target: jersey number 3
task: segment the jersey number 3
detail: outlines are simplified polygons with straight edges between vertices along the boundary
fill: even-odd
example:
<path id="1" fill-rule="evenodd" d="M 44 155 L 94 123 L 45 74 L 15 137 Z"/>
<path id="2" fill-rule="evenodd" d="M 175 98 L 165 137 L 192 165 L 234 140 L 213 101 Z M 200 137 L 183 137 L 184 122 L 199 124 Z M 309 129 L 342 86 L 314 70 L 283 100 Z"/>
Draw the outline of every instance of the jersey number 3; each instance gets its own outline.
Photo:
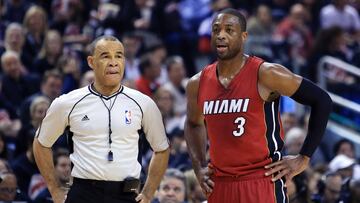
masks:
<path id="1" fill-rule="evenodd" d="M 234 122 L 236 125 L 237 123 L 237 127 L 234 131 L 233 129 L 233 136 L 238 137 L 242 135 L 243 135 L 244 131 L 245 131 L 244 126 L 246 122 L 246 119 L 243 117 L 237 117 Z"/>

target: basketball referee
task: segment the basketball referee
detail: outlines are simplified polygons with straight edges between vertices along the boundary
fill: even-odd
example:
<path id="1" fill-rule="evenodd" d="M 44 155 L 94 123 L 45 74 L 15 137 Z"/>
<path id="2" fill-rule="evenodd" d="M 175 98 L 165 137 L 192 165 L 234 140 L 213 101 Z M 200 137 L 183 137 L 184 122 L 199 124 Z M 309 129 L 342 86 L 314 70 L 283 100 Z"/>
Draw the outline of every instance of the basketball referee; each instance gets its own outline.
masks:
<path id="1" fill-rule="evenodd" d="M 87 59 L 89 66 L 95 71 L 95 82 L 87 87 L 81 88 L 59 97 L 53 101 L 41 125 L 37 131 L 34 141 L 34 153 L 37 165 L 46 181 L 50 192 L 55 203 L 133 203 L 137 202 L 150 203 L 167 167 L 169 155 L 169 147 L 161 117 L 160 112 L 154 102 L 148 97 L 137 91 L 120 85 L 124 72 L 125 57 L 123 44 L 116 38 L 111 36 L 101 36 L 91 44 L 91 52 Z M 74 181 L 68 193 L 62 188 L 55 177 L 51 147 L 64 130 L 68 131 L 69 142 L 73 151 L 70 156 L 73 165 L 72 174 Z M 138 160 L 140 135 L 144 134 L 154 151 L 148 171 L 148 177 L 142 190 L 139 194 L 140 175 L 141 166 Z"/>

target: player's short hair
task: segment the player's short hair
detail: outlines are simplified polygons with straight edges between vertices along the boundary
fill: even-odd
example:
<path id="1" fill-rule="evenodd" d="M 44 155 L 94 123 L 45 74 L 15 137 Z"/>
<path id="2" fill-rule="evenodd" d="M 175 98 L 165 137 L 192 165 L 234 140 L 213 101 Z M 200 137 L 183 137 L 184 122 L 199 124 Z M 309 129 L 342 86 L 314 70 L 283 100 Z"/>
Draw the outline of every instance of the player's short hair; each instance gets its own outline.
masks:
<path id="1" fill-rule="evenodd" d="M 111 41 L 116 41 L 120 42 L 121 41 L 117 38 L 113 36 L 109 35 L 104 35 L 102 36 L 101 36 L 97 38 L 91 43 L 89 47 L 90 47 L 89 50 L 89 55 L 94 55 L 95 49 L 97 44 L 100 40 Z"/>
<path id="2" fill-rule="evenodd" d="M 237 17 L 241 28 L 242 32 L 245 32 L 246 30 L 247 24 L 245 16 L 239 11 L 235 9 L 231 8 L 226 8 L 218 12 L 217 17 L 220 14 L 229 14 Z"/>

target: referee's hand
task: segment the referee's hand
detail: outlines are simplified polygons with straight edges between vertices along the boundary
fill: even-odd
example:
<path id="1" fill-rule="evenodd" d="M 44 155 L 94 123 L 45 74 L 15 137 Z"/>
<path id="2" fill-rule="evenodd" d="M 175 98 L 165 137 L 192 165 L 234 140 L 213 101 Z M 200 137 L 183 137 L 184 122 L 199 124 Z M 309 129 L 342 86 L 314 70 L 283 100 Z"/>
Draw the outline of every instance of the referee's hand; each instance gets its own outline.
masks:
<path id="1" fill-rule="evenodd" d="M 139 195 L 135 198 L 136 202 L 141 203 L 150 203 L 151 202 L 149 198 L 144 195 L 145 194 L 139 193 L 141 194 L 137 194 Z"/>
<path id="2" fill-rule="evenodd" d="M 213 190 L 215 184 L 214 183 L 211 179 L 212 174 L 213 176 L 214 170 L 209 164 L 209 166 L 199 169 L 201 170 L 195 171 L 195 173 L 196 175 L 203 192 L 207 197 L 209 197 Z"/>
<path id="3" fill-rule="evenodd" d="M 285 156 L 279 161 L 270 164 L 264 167 L 269 170 L 265 173 L 265 176 L 271 176 L 272 174 L 272 181 L 274 182 L 282 178 L 283 177 L 285 177 L 286 181 L 286 183 L 289 183 L 293 177 L 299 174 L 305 170 L 308 167 L 310 158 L 306 156 L 302 155 L 298 154 L 300 155 L 292 156 Z"/>
<path id="4" fill-rule="evenodd" d="M 52 193 L 52 198 L 54 203 L 63 203 L 65 202 L 68 190 L 66 190 L 63 188 L 59 187 L 59 189 L 58 187 L 53 195 Z"/>

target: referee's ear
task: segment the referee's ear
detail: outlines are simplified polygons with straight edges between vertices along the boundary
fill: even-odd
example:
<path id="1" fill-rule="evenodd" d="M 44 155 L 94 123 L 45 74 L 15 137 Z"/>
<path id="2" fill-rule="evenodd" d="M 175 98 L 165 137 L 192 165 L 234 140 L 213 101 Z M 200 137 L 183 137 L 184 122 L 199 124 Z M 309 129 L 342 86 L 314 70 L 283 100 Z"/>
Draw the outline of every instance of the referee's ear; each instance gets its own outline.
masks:
<path id="1" fill-rule="evenodd" d="M 91 55 L 87 57 L 87 61 L 90 68 L 93 69 L 94 69 L 93 66 L 94 68 L 93 64 L 94 66 L 94 57 Z"/>

